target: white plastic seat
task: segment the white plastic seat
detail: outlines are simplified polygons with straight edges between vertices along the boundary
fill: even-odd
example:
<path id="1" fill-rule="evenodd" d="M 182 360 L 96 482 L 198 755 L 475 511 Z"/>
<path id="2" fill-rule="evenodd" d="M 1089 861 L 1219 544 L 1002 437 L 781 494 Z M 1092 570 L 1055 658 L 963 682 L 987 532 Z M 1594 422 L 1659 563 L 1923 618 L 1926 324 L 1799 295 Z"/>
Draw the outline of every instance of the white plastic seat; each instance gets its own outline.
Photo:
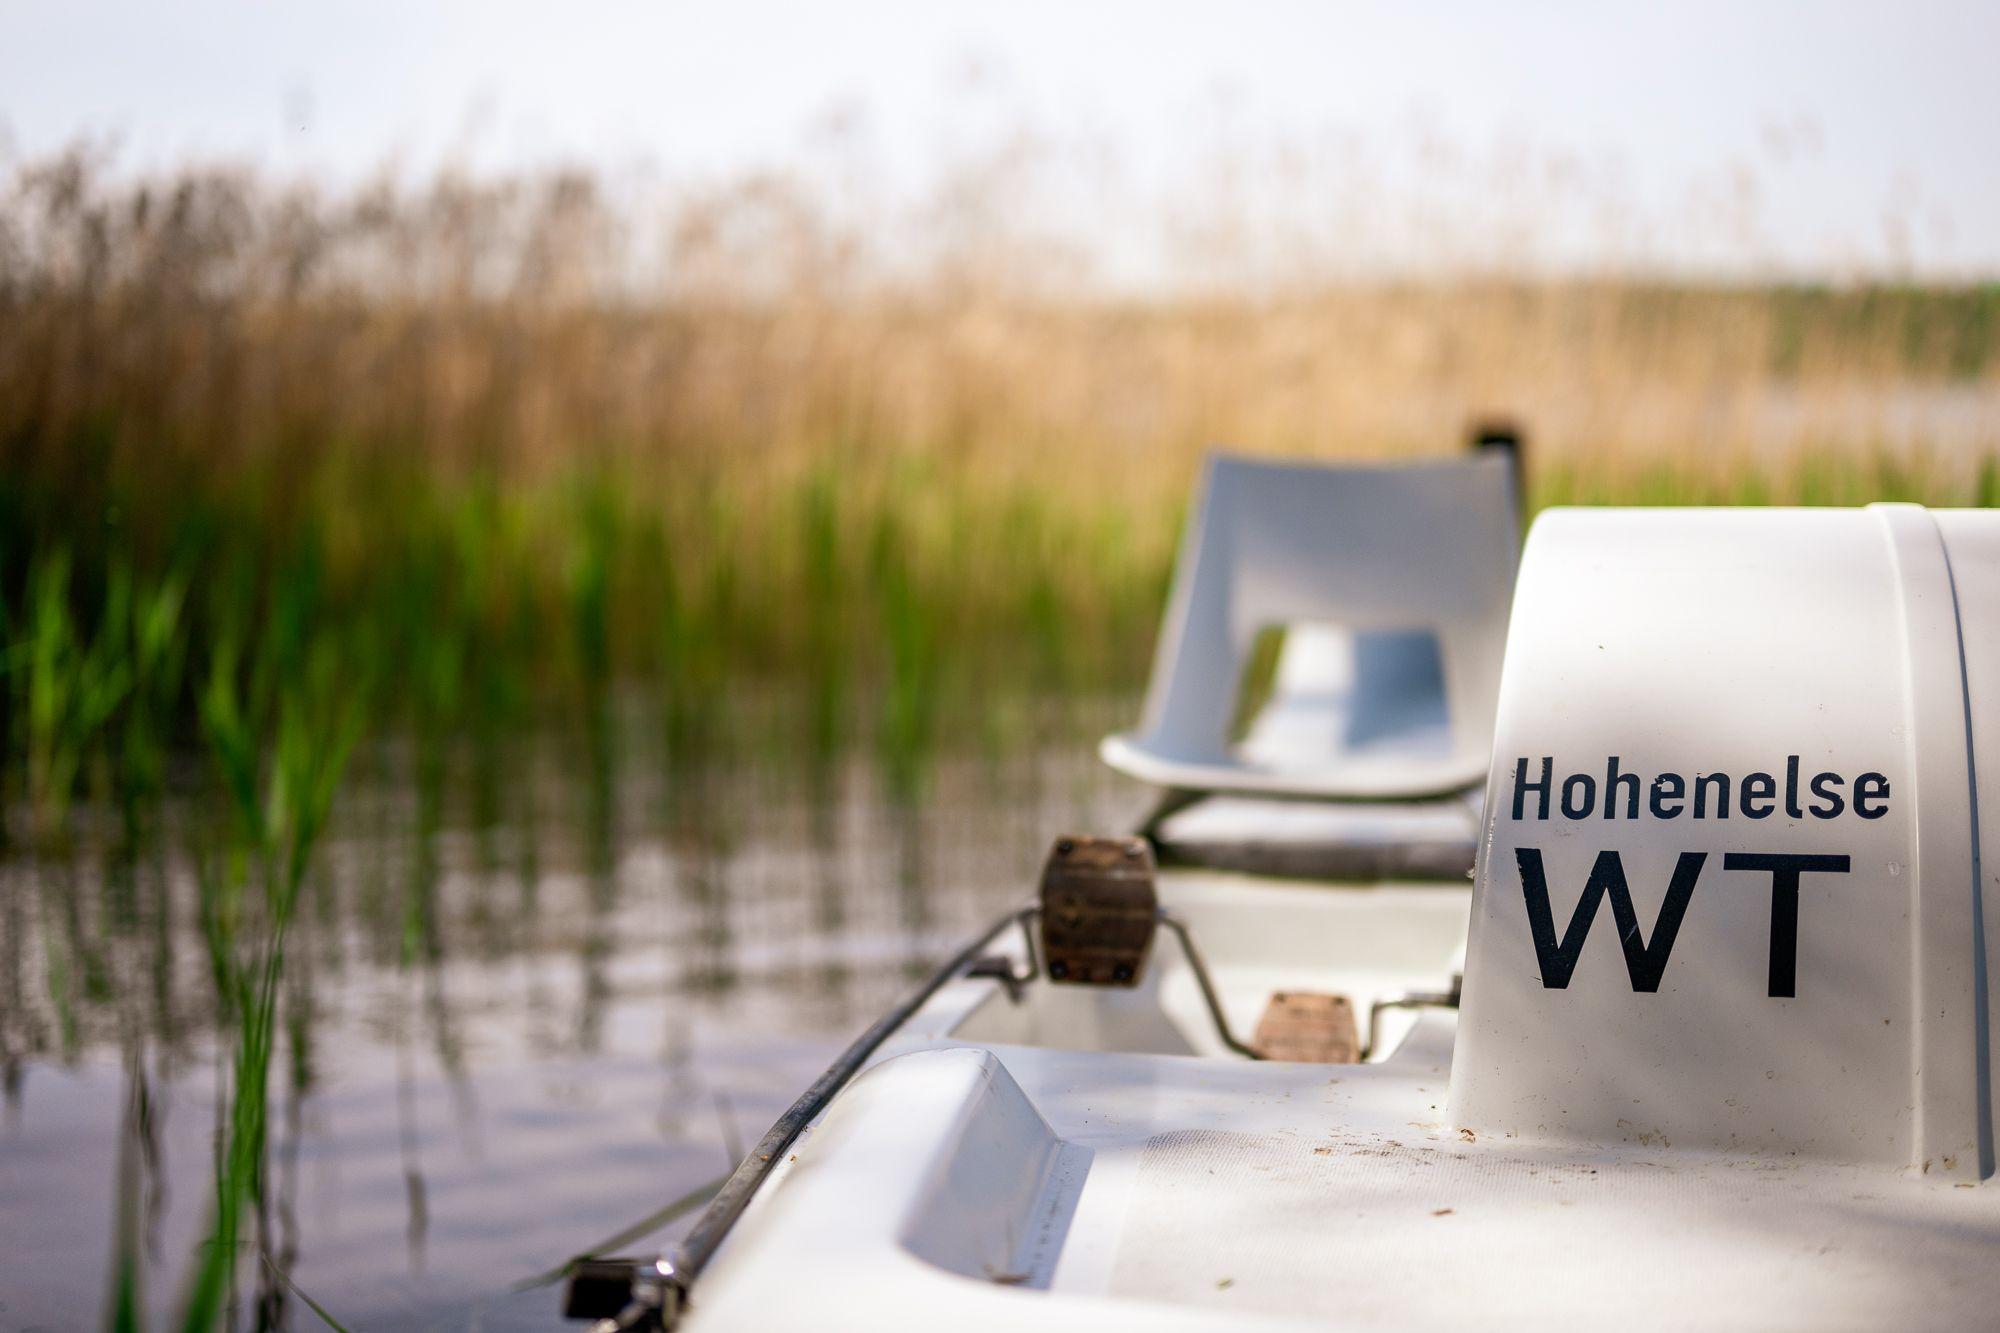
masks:
<path id="1" fill-rule="evenodd" d="M 1153 671 L 1141 731 L 1108 737 L 1099 752 L 1113 769 L 1176 791 L 1249 793 L 1293 797 L 1397 800 L 1452 794 L 1484 781 L 1519 544 L 1515 469 L 1510 452 L 1489 449 L 1463 458 L 1390 465 L 1298 465 L 1216 454 L 1207 461 L 1200 505 L 1189 521 Z M 1246 669 L 1260 631 L 1286 627 L 1272 697 L 1239 743 L 1229 735 Z"/>

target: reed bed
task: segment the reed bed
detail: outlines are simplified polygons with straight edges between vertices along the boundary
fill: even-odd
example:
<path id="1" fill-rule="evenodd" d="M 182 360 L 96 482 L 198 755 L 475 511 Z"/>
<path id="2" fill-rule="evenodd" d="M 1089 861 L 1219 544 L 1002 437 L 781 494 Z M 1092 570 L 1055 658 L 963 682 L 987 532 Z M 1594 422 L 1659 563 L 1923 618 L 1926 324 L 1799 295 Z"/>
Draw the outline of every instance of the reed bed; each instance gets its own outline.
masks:
<path id="1" fill-rule="evenodd" d="M 1021 700 L 1128 694 L 1142 677 L 1188 488 L 1210 446 L 1307 457 L 1398 457 L 1459 449 L 1469 422 L 1503 416 L 1527 429 L 1531 503 L 1991 503 L 2000 498 L 2000 285 L 1721 283 L 1527 274 L 1491 262 L 1412 279 L 1292 265 L 1284 282 L 1213 279 L 1273 269 L 1218 245 L 1135 291 L 964 182 L 886 223 L 813 176 L 761 176 L 651 194 L 577 172 L 379 180 L 344 191 L 219 165 L 139 177 L 82 148 L 7 165 L 0 186 L 0 598 L 6 641 L 0 829 L 58 848 L 78 796 L 111 802 L 137 839 L 169 759 L 202 741 L 204 685 L 233 652 L 269 693 L 324 651 L 349 662 L 341 686 L 372 732 L 490 751 L 508 731 L 557 723 L 600 769 L 615 746 L 613 698 L 649 700 L 660 751 L 689 764 L 750 752 L 813 761 L 872 746 L 888 796 L 914 802 L 933 749 L 1037 740 Z"/>
<path id="2" fill-rule="evenodd" d="M 200 738 L 200 688 L 225 644 L 329 638 L 355 663 L 346 684 L 374 728 L 422 737 L 486 736 L 557 717 L 592 735 L 614 693 L 653 699 L 666 751 L 706 755 L 725 745 L 820 758 L 872 744 L 891 792 L 913 800 L 937 744 L 1006 744 L 1021 729 L 1019 699 L 1130 692 L 1142 675 L 1189 485 L 1210 446 L 1310 457 L 1395 457 L 1457 449 L 1469 422 L 1501 415 L 1528 429 L 1531 502 L 1855 503 L 1883 497 L 1984 505 L 2000 497 L 2000 286 L 1725 284 L 1525 276 L 1490 267 L 1417 281 L 1298 269 L 1285 283 L 1219 284 L 1198 275 L 1257 268 L 1210 253 L 1140 293 L 1121 289 L 1049 237 L 942 198 L 886 226 L 805 177 L 759 176 L 661 195 L 576 173 L 378 181 L 343 191 L 218 165 L 138 178 L 85 148 L 10 165 L 0 189 L 0 606 L 9 631 L 6 790 L 43 840 L 60 836 L 69 800 L 93 780 L 133 812 L 172 749 Z"/>
<path id="3" fill-rule="evenodd" d="M 81 150 L 12 166 L 0 205 L 0 587 L 19 608 L 39 562 L 66 561 L 86 620 L 118 580 L 167 579 L 189 588 L 186 632 L 209 638 L 217 597 L 269 598 L 249 585 L 305 570 L 333 615 L 432 684 L 398 692 L 401 708 L 456 708 L 460 666 L 502 656 L 539 698 L 551 684 L 642 679 L 683 695 L 749 679 L 884 691 L 887 733 L 912 738 L 930 728 L 900 702 L 965 675 L 975 694 L 1007 687 L 1125 688 L 1141 669 L 1185 494 L 1208 447 L 1319 457 L 1393 456 L 1455 449 L 1471 419 L 1506 415 L 1530 430 L 1533 501 L 1848 503 L 1883 497 L 1988 503 L 2000 448 L 2000 287 L 1718 285 L 1464 273 L 1450 280 L 1312 279 L 1237 293 L 1192 283 L 1122 294 L 1037 237 L 941 223 L 934 208 L 885 237 L 800 182 L 761 176 L 638 205 L 587 175 L 379 182 L 344 193 L 221 167 L 136 179 Z M 822 700 L 820 727 L 845 707 Z"/>

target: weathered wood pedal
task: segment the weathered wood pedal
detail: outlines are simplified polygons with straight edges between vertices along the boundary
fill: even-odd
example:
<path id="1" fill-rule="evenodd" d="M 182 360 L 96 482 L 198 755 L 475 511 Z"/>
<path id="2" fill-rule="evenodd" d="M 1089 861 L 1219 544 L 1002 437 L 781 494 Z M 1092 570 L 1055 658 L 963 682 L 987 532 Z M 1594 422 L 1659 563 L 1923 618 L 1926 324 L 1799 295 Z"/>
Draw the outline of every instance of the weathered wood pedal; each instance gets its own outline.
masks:
<path id="1" fill-rule="evenodd" d="M 1040 887 L 1040 936 L 1048 978 L 1056 983 L 1134 987 L 1140 982 L 1159 916 L 1153 852 L 1145 838 L 1102 838 L 1066 836 L 1056 841 L 1044 866 Z"/>
<path id="2" fill-rule="evenodd" d="M 1258 1022 L 1251 1044 L 1262 1059 L 1311 1063 L 1357 1063 L 1362 1056 L 1353 1005 L 1346 995 L 1296 991 L 1274 992 Z"/>

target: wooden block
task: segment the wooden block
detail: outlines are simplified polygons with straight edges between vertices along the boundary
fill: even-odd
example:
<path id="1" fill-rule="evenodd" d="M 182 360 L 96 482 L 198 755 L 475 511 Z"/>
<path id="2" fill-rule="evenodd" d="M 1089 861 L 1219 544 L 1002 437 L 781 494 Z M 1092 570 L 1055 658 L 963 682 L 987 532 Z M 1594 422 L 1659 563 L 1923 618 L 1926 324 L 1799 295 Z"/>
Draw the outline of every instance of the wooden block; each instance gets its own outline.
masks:
<path id="1" fill-rule="evenodd" d="M 1345 995 L 1288 991 L 1273 994 L 1256 1026 L 1252 1044 L 1265 1059 L 1312 1063 L 1357 1063 L 1361 1054 L 1353 1005 Z"/>
<path id="2" fill-rule="evenodd" d="M 1131 987 L 1139 985 L 1159 915 L 1154 879 L 1155 865 L 1150 845 L 1144 838 L 1102 838 L 1067 836 L 1057 840 L 1045 865 L 1040 891 L 1041 943 L 1047 976 L 1053 983 Z"/>

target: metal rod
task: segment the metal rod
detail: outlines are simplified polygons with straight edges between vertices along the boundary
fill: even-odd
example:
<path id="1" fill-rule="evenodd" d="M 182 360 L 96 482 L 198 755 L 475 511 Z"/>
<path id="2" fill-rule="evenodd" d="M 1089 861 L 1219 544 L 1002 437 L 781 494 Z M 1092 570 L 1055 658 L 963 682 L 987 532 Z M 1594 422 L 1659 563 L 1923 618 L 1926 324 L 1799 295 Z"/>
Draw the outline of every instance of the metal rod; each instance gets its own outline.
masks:
<path id="1" fill-rule="evenodd" d="M 1031 904 L 1019 911 L 1015 918 L 1020 926 L 1027 963 L 1027 973 L 1021 980 L 1025 982 L 1032 982 L 1042 974 L 1036 934 L 1030 923 L 1040 920 L 1042 908 L 1037 904 Z"/>
<path id="2" fill-rule="evenodd" d="M 685 1238 L 655 1265 L 666 1289 L 657 1294 L 662 1321 L 668 1327 L 686 1303 L 687 1294 L 753 1196 L 800 1134 L 891 1034 L 1010 927 L 1019 922 L 1026 931 L 1026 919 L 1036 908 L 1011 910 L 950 959 L 925 982 L 863 1032 L 782 1115 L 732 1173 Z"/>
<path id="3" fill-rule="evenodd" d="M 1368 1059 L 1379 1045 L 1379 1022 L 1383 1013 L 1392 1010 L 1438 1007 L 1456 1009 L 1460 1003 L 1463 980 L 1462 974 L 1454 974 L 1449 990 L 1441 992 L 1408 991 L 1392 993 L 1378 997 L 1370 1006 L 1369 1015 L 1368 1046 L 1361 1052 L 1362 1059 Z"/>
<path id="4" fill-rule="evenodd" d="M 1230 1049 L 1253 1060 L 1260 1060 L 1264 1058 L 1255 1048 L 1238 1040 L 1231 1032 L 1218 995 L 1204 962 L 1193 942 L 1191 933 L 1181 921 L 1165 909 L 1160 909 L 1157 919 L 1175 933 L 1195 977 L 1219 1036 Z"/>

